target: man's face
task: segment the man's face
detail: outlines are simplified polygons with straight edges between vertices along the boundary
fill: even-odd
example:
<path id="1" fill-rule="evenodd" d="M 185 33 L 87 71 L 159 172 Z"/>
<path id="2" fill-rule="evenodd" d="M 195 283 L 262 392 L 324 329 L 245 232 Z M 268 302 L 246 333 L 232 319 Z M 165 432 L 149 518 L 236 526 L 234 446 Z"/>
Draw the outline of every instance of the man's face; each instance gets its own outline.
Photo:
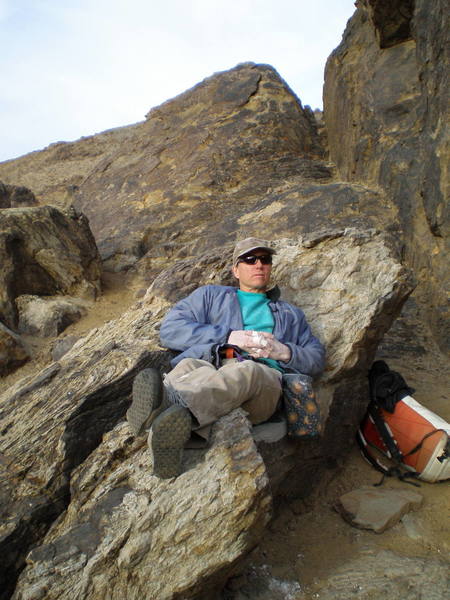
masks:
<path id="1" fill-rule="evenodd" d="M 263 260 L 271 260 L 271 254 L 263 249 L 255 249 L 242 256 L 237 265 L 233 267 L 233 274 L 239 281 L 239 286 L 242 291 L 250 292 L 263 293 L 268 289 L 272 266 L 271 264 L 264 264 L 259 260 L 252 264 L 254 259 L 250 257 L 263 257 Z M 245 259 L 251 261 L 248 264 Z"/>

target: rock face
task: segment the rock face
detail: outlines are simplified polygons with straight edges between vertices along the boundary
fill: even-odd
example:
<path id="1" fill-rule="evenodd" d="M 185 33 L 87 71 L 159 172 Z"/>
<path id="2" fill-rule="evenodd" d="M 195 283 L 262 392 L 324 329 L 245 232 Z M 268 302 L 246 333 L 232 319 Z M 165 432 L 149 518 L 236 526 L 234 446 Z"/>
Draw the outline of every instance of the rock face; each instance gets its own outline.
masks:
<path id="1" fill-rule="evenodd" d="M 170 305 L 164 298 L 164 282 L 173 279 L 174 273 L 194 287 L 209 282 L 222 282 L 223 258 L 218 249 L 200 258 L 195 266 L 190 260 L 182 261 L 157 279 L 144 300 L 119 319 L 77 341 L 68 352 L 33 379 L 19 383 L 0 398 L 2 409 L 0 425 L 5 462 L 1 547 L 2 566 L 12 590 L 16 571 L 22 567 L 27 546 L 38 542 L 59 513 L 68 505 L 67 517 L 52 528 L 42 550 L 36 549 L 17 588 L 18 597 L 60 597 L 65 584 L 72 586 L 62 575 L 73 571 L 73 581 L 84 582 L 79 592 L 80 599 L 89 588 L 88 597 L 108 597 L 102 581 L 125 592 L 127 565 L 134 565 L 133 556 L 118 550 L 128 534 L 123 510 L 128 510 L 151 523 L 161 514 L 166 522 L 177 522 L 181 498 L 197 497 L 204 488 L 216 489 L 221 476 L 229 482 L 242 470 L 256 476 L 248 502 L 257 508 L 261 500 L 266 509 L 244 514 L 249 518 L 242 530 L 242 542 L 237 543 L 242 555 L 256 542 L 268 515 L 266 486 L 259 483 L 261 476 L 271 481 L 271 494 L 286 492 L 282 482 L 289 477 L 289 490 L 303 493 L 317 482 L 321 469 L 349 445 L 367 401 L 366 373 L 379 341 L 412 288 L 408 273 L 400 264 L 386 236 L 373 231 L 337 231 L 277 241 L 280 260 L 273 273 L 287 298 L 303 307 L 316 333 L 323 336 L 329 351 L 328 369 L 316 386 L 326 420 L 324 439 L 305 445 L 284 439 L 274 444 L 261 443 L 259 449 L 264 461 L 256 468 L 240 461 L 254 453 L 249 430 L 240 426 L 232 440 L 228 431 L 230 459 L 223 462 L 220 435 L 208 453 L 208 466 L 201 461 L 168 488 L 172 504 L 151 490 L 167 486 L 147 475 L 149 488 L 137 488 L 149 467 L 142 441 L 127 449 L 130 440 L 121 422 L 130 400 L 131 381 L 136 373 L 146 365 L 168 369 L 169 353 L 158 350 L 158 324 Z M 162 570 L 149 596 L 176 598 L 175 590 L 184 589 L 182 597 L 194 597 L 200 586 L 213 589 L 240 553 L 232 551 L 233 559 L 214 556 L 204 575 L 192 566 L 189 579 L 184 571 Z M 220 486 L 222 531 L 227 541 L 235 535 L 235 511 L 241 513 L 235 498 L 230 507 L 223 503 L 236 485 L 225 483 Z M 187 540 L 187 532 L 173 537 L 173 550 L 166 539 L 164 552 L 178 556 L 183 546 L 205 567 L 208 563 L 196 534 Z M 98 525 L 89 489 L 95 484 L 99 498 L 104 497 L 112 516 Z M 75 485 L 79 473 L 90 472 L 90 483 Z M 39 594 L 35 585 L 43 571 L 47 581 Z M 147 551 L 141 548 L 138 561 L 156 567 L 146 561 Z M 93 538 L 83 542 L 86 530 L 93 528 Z M 131 499 L 150 494 L 151 503 Z M 150 533 L 139 543 L 150 549 Z M 61 566 L 54 570 L 49 566 L 49 556 Z M 298 284 L 300 276 L 308 283 L 305 289 Z M 27 437 L 19 433 L 26 423 Z M 112 482 L 106 491 L 104 484 L 110 477 Z M 102 442 L 102 435 L 111 430 L 111 434 Z M 230 254 L 231 245 L 222 250 Z M 220 257 L 211 263 L 211 255 Z M 130 475 L 137 468 L 140 475 Z"/>
<path id="2" fill-rule="evenodd" d="M 73 201 L 88 217 L 106 268 L 112 270 L 136 268 L 148 283 L 171 262 L 180 258 L 197 257 L 205 251 L 243 235 L 287 236 L 314 231 L 330 225 L 345 227 L 396 226 L 396 211 L 376 189 L 332 181 L 330 168 L 322 161 L 324 155 L 313 114 L 303 107 L 284 82 L 272 68 L 264 65 L 245 64 L 226 72 L 214 75 L 187 92 L 151 111 L 144 123 L 56 147 L 0 165 L 0 176 L 9 182 L 19 180 L 31 186 L 41 201 L 61 203 Z"/>
<path id="3" fill-rule="evenodd" d="M 0 320 L 13 329 L 18 325 L 18 314 L 15 302 L 16 298 L 25 294 L 44 296 L 60 293 L 94 299 L 100 289 L 100 261 L 96 245 L 85 217 L 73 211 L 70 215 L 64 214 L 54 207 L 46 206 L 32 207 L 0 210 Z"/>
<path id="4" fill-rule="evenodd" d="M 449 216 L 448 159 L 449 86 L 448 81 L 450 20 L 447 3 L 442 0 L 430 3 L 425 0 L 408 1 L 360 0 L 355 14 L 349 23 L 341 44 L 328 59 L 325 76 L 324 111 L 331 158 L 335 163 L 341 178 L 380 186 L 397 207 L 405 242 L 405 257 L 423 282 L 420 290 L 422 302 L 429 307 L 428 317 L 442 348 L 448 350 L 450 337 L 447 293 L 449 284 L 448 257 Z"/>

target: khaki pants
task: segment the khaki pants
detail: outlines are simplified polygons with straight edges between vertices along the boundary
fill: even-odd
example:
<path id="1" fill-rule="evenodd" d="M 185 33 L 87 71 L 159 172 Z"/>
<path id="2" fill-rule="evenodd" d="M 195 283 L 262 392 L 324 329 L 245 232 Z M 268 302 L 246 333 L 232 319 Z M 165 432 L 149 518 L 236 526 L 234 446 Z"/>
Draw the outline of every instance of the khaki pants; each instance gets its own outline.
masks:
<path id="1" fill-rule="evenodd" d="M 184 404 L 191 412 L 197 421 L 193 428 L 195 432 L 205 438 L 209 437 L 210 427 L 218 418 L 241 406 L 248 414 L 250 421 L 254 424 L 260 423 L 271 417 L 275 411 L 281 394 L 281 372 L 263 364 L 248 360 L 240 362 L 235 359 L 225 360 L 223 365 L 218 369 L 205 360 L 187 358 L 180 361 L 172 371 L 165 376 L 165 384 L 176 390 L 181 396 Z"/>

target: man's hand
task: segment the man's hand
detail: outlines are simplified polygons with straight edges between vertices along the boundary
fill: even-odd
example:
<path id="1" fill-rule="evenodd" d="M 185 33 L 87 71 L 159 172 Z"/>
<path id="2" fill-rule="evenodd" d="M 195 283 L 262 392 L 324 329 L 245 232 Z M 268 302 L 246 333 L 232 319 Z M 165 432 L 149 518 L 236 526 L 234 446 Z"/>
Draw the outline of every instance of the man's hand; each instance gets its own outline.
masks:
<path id="1" fill-rule="evenodd" d="M 228 343 L 237 346 L 250 354 L 257 350 L 263 350 L 267 347 L 268 341 L 264 336 L 263 333 L 251 330 L 236 330 L 231 332 L 228 339 Z M 264 334 L 272 337 L 272 334 Z"/>
<path id="2" fill-rule="evenodd" d="M 265 332 L 259 332 L 251 330 L 236 330 L 231 333 L 228 339 L 228 343 L 237 346 L 248 353 L 255 358 L 269 358 L 286 362 L 290 361 L 291 355 L 290 348 L 276 339 L 271 333 Z"/>
<path id="3" fill-rule="evenodd" d="M 282 343 L 272 336 L 272 340 L 268 340 L 268 345 L 266 349 L 268 353 L 267 357 L 277 361 L 288 362 L 291 357 L 291 352 L 290 348 L 286 345 Z"/>

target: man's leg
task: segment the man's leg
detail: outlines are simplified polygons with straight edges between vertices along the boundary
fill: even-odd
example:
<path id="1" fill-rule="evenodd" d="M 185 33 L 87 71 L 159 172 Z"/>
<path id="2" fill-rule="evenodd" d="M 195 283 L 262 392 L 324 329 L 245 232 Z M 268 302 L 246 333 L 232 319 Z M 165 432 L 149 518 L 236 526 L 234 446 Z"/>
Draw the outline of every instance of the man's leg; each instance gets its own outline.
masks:
<path id="1" fill-rule="evenodd" d="M 127 418 L 130 429 L 137 436 L 145 432 L 152 424 L 148 438 L 148 444 L 152 451 L 153 461 L 153 473 L 157 476 L 163 478 L 177 477 L 180 473 L 183 449 L 191 434 L 192 417 L 188 409 L 181 406 L 170 406 L 164 390 L 160 372 L 153 367 L 142 371 L 135 377 L 132 390 L 132 402 L 127 412 Z"/>
<path id="2" fill-rule="evenodd" d="M 241 362 L 234 359 L 228 361 L 218 370 L 208 362 L 196 359 L 184 359 L 166 376 L 164 382 L 168 389 L 172 388 L 180 399 L 181 403 L 188 408 L 197 421 L 197 426 L 194 425 L 194 430 L 201 435 L 205 435 L 205 426 L 210 425 L 222 416 L 241 406 L 248 412 L 250 421 L 255 424 L 265 421 L 275 412 L 281 393 L 281 373 L 265 365 L 250 360 Z"/>
<path id="3" fill-rule="evenodd" d="M 219 370 L 206 361 L 195 359 L 183 359 L 165 378 L 166 396 L 177 404 L 163 411 L 154 421 L 148 437 L 148 442 L 153 454 L 153 470 L 155 475 L 165 478 L 177 476 L 181 468 L 182 451 L 192 429 L 204 438 L 208 439 L 211 426 L 218 418 L 241 406 L 248 412 L 250 421 L 255 424 L 265 421 L 275 412 L 281 393 L 281 373 L 265 365 L 251 361 L 228 360 Z M 149 385 L 146 379 L 135 386 L 133 404 L 137 401 L 138 424 L 132 423 L 133 409 L 126 414 L 131 426 L 136 433 L 144 428 L 164 406 L 166 398 L 162 399 L 157 382 L 160 373 L 154 370 Z M 142 402 L 141 395 L 147 393 L 148 397 Z M 195 417 L 196 423 L 192 421 L 191 415 Z"/>
<path id="4" fill-rule="evenodd" d="M 165 409 L 169 406 L 164 400 L 162 380 L 159 371 L 153 368 L 148 368 L 139 372 L 134 379 L 132 389 L 132 402 L 126 414 L 130 429 L 137 436 L 141 435 L 144 431 L 148 430 L 154 419 Z"/>

